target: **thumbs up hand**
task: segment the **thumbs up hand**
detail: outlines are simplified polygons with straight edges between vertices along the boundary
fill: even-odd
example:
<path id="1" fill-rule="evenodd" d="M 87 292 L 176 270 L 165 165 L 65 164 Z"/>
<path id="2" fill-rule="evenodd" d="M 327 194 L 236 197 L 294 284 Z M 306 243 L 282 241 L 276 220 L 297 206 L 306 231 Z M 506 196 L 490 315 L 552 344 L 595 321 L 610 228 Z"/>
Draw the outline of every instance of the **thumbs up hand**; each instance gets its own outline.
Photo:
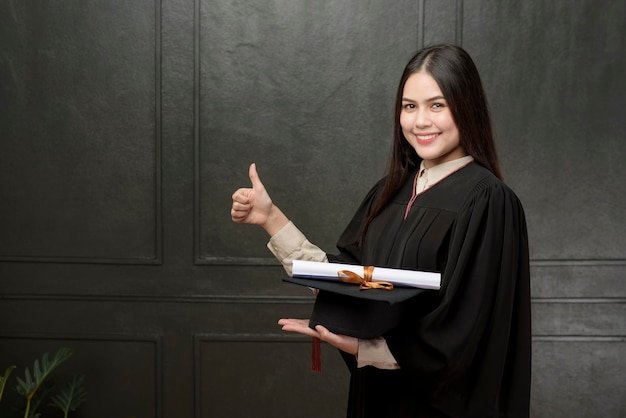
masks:
<path id="1" fill-rule="evenodd" d="M 240 188 L 232 196 L 233 203 L 231 211 L 232 220 L 237 223 L 257 224 L 261 225 L 266 222 L 271 210 L 272 201 L 260 179 L 256 170 L 256 166 L 253 162 L 249 169 L 249 176 L 252 188 Z"/>
<path id="2" fill-rule="evenodd" d="M 253 162 L 249 169 L 249 176 L 252 188 L 241 188 L 235 191 L 232 197 L 233 202 L 231 210 L 231 217 L 233 221 L 237 223 L 254 224 L 262 226 L 272 236 L 288 223 L 288 220 L 279 208 L 275 206 L 260 179 L 256 170 L 256 166 Z"/>

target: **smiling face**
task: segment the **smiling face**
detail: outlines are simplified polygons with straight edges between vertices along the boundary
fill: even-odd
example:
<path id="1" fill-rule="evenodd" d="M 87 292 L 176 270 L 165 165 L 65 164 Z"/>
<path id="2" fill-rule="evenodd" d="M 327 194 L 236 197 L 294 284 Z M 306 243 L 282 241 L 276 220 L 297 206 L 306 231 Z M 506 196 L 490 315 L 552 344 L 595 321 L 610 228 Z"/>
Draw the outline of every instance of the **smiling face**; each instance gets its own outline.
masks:
<path id="1" fill-rule="evenodd" d="M 422 70 L 409 76 L 404 87 L 402 97 L 402 104 L 400 112 L 400 124 L 405 138 L 424 162 L 426 169 L 467 155 L 460 143 L 459 133 L 450 109 L 435 79 L 427 71 Z"/>

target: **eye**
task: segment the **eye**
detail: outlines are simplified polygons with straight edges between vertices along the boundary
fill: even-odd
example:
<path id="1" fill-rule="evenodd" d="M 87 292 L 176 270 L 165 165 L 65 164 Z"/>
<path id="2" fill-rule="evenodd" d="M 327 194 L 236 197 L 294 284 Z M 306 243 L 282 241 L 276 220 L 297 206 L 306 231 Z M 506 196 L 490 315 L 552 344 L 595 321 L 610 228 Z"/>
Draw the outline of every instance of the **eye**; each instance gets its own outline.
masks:
<path id="1" fill-rule="evenodd" d="M 403 109 L 408 110 L 415 109 L 415 104 L 411 103 L 405 103 L 402 107 Z"/>
<path id="2" fill-rule="evenodd" d="M 446 104 L 437 102 L 438 103 L 433 103 L 432 106 L 433 109 L 438 110 L 442 109 L 446 106 L 444 105 Z"/>

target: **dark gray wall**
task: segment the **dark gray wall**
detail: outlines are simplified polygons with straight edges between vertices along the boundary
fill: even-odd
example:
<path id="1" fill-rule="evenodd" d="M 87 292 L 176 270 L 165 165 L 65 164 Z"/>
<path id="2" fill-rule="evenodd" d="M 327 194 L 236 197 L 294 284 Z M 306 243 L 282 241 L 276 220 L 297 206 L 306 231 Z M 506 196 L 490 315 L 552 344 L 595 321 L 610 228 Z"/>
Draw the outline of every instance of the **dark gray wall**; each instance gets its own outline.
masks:
<path id="1" fill-rule="evenodd" d="M 89 397 L 77 417 L 342 417 L 345 413 L 347 374 L 336 351 L 324 346 L 323 374 L 309 373 L 309 340 L 281 333 L 275 322 L 282 316 L 306 317 L 311 307 L 311 297 L 281 282 L 284 273 L 265 248 L 266 236 L 257 228 L 230 223 L 230 196 L 237 187 L 248 185 L 247 165 L 254 160 L 272 197 L 308 236 L 328 252 L 365 192 L 382 173 L 389 144 L 394 90 L 404 64 L 418 46 L 444 41 L 462 44 L 473 56 L 483 76 L 495 117 L 505 176 L 525 204 L 531 240 L 534 350 L 532 417 L 625 417 L 626 217 L 625 212 L 626 106 L 626 3 L 603 1 L 524 2 L 403 0 L 387 1 L 244 1 L 0 0 L 0 371 L 12 364 L 24 366 L 46 351 L 69 345 L 75 354 L 58 375 L 86 372 Z"/>

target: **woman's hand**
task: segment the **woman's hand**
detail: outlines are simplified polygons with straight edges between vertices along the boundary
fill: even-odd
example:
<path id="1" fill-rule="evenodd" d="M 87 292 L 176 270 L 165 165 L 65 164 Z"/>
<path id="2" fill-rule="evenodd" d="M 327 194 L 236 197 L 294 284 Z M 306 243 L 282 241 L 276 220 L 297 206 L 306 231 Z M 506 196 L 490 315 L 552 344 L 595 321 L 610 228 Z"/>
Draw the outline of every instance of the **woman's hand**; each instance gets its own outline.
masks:
<path id="1" fill-rule="evenodd" d="M 274 205 L 258 175 L 254 162 L 249 169 L 249 176 L 252 186 L 251 188 L 239 188 L 232 196 L 233 203 L 231 210 L 231 217 L 233 221 L 237 223 L 254 224 L 262 226 L 268 233 L 271 237 L 289 222 L 287 218 L 278 207 Z"/>
<path id="2" fill-rule="evenodd" d="M 295 332 L 312 337 L 316 337 L 349 354 L 358 355 L 358 338 L 333 333 L 321 325 L 318 325 L 313 329 L 309 327 L 309 320 L 299 319 L 280 319 L 277 324 L 282 325 L 282 330 L 285 331 Z"/>

